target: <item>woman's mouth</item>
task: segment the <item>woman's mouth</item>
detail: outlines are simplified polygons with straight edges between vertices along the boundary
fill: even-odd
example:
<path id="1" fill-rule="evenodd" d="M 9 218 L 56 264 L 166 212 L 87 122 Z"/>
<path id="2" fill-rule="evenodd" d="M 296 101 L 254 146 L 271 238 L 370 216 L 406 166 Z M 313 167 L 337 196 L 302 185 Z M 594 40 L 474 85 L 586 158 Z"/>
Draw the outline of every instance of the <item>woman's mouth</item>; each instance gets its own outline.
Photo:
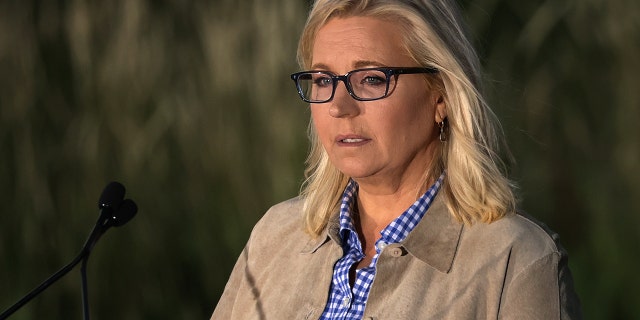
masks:
<path id="1" fill-rule="evenodd" d="M 340 136 L 336 138 L 336 143 L 341 146 L 360 146 L 365 144 L 369 142 L 371 140 L 369 139 L 364 137 L 358 136 Z"/>

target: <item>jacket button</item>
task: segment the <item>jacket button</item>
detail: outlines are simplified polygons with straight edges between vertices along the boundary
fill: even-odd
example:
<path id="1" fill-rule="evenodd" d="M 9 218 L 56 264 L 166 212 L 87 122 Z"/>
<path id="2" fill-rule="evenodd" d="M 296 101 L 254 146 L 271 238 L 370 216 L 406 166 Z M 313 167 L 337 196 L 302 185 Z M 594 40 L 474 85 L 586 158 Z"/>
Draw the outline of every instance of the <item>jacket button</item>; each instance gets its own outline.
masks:
<path id="1" fill-rule="evenodd" d="M 394 257 L 399 257 L 403 255 L 403 250 L 400 248 L 393 248 L 391 251 L 391 255 Z"/>

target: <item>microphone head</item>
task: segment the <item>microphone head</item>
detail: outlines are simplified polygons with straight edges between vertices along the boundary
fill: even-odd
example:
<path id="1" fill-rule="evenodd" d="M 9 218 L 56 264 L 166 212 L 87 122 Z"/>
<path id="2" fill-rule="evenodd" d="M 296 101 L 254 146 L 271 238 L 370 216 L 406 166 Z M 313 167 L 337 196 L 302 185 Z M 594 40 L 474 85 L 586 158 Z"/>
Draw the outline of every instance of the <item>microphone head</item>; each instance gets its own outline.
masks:
<path id="1" fill-rule="evenodd" d="M 138 210 L 137 206 L 133 200 L 129 199 L 124 199 L 119 205 L 117 209 L 113 213 L 112 218 L 113 226 L 121 226 L 125 224 L 133 218 L 136 214 Z"/>
<path id="2" fill-rule="evenodd" d="M 99 209 L 106 207 L 115 207 L 119 205 L 123 201 L 125 193 L 125 187 L 118 182 L 113 182 L 109 183 L 104 189 L 99 199 L 98 205 Z"/>

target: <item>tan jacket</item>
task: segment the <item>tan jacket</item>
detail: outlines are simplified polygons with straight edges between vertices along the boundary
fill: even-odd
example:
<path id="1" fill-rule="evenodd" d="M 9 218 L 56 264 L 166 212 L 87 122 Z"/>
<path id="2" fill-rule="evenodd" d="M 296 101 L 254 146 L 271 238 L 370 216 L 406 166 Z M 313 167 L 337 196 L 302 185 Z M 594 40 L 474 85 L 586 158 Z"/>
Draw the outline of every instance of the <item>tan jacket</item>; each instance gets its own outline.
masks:
<path id="1" fill-rule="evenodd" d="M 476 223 L 472 226 L 464 226 L 452 219 L 443 201 L 443 196 L 439 194 L 421 222 L 402 243 L 388 245 L 381 253 L 377 263 L 377 272 L 366 306 L 364 319 L 581 319 L 579 302 L 574 291 L 565 251 L 558 245 L 558 237 L 523 215 L 511 215 L 491 224 Z M 256 225 L 246 246 L 239 258 L 211 319 L 266 319 L 271 320 L 318 319 L 326 305 L 334 264 L 342 255 L 336 214 L 323 235 L 315 240 L 302 231 L 301 200 L 293 199 L 272 207 Z"/>

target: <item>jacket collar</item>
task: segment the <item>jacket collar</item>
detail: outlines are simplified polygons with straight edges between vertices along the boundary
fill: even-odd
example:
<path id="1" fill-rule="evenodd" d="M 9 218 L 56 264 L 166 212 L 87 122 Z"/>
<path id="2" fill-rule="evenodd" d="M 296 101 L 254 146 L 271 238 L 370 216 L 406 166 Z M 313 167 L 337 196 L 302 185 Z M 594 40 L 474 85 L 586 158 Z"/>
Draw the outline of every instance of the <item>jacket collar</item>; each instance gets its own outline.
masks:
<path id="1" fill-rule="evenodd" d="M 331 240 L 336 244 L 341 247 L 342 243 L 341 237 L 339 235 L 340 226 L 339 225 L 339 215 L 337 212 L 331 216 L 324 230 L 318 237 L 310 239 L 305 246 L 302 251 L 302 253 L 314 253 L 323 245 Z"/>
<path id="2" fill-rule="evenodd" d="M 403 245 L 409 253 L 443 273 L 448 273 L 452 265 L 456 253 L 463 228 L 463 224 L 455 220 L 448 210 L 445 201 L 446 197 L 442 189 L 434 200 L 424 217 L 403 243 Z"/>
<path id="3" fill-rule="evenodd" d="M 462 231 L 463 224 L 456 221 L 450 213 L 446 206 L 445 199 L 444 190 L 441 190 L 436 197 L 423 218 L 413 231 L 409 235 L 402 244 L 409 253 L 424 262 L 443 273 L 448 273 L 453 263 Z M 331 242 L 341 247 L 341 239 L 339 235 L 339 214 L 332 215 L 325 229 L 321 235 L 316 238 L 309 241 L 302 252 L 305 253 L 314 253 L 322 246 Z"/>

